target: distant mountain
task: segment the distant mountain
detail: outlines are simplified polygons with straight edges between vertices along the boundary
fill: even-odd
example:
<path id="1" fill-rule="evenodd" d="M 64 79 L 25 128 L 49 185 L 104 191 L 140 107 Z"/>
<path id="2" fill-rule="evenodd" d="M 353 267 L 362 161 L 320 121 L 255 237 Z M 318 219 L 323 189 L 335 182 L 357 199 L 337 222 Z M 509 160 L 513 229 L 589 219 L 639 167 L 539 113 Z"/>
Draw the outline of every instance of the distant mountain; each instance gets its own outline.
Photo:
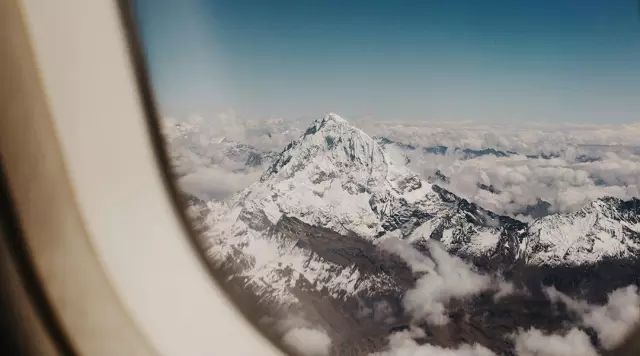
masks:
<path id="1" fill-rule="evenodd" d="M 530 226 L 524 254 L 529 264 L 542 265 L 588 265 L 607 259 L 632 259 L 640 256 L 640 201 L 636 198 L 626 201 L 611 197 L 598 199 L 575 213 L 548 215 L 533 222 Z"/>
<path id="2" fill-rule="evenodd" d="M 163 127 L 164 135 L 174 172 L 179 177 L 201 168 L 214 167 L 238 171 L 257 169 L 263 170 L 278 154 L 274 152 L 261 150 L 255 147 L 224 137 L 215 137 L 212 132 L 203 125 L 199 125 L 187 122 L 165 121 Z"/>
<path id="3" fill-rule="evenodd" d="M 227 138 L 223 138 L 218 143 L 226 159 L 243 165 L 243 168 L 250 168 L 257 167 L 261 168 L 266 167 L 278 156 L 277 153 L 270 151 L 262 151 L 253 146 L 236 142 Z"/>
<path id="4" fill-rule="evenodd" d="M 550 215 L 527 223 L 486 210 L 439 186 L 435 180 L 430 183 L 408 169 L 403 162 L 395 162 L 383 146 L 392 143 L 372 138 L 337 115 L 329 114 L 313 123 L 300 138 L 290 143 L 277 155 L 261 155 L 260 164 L 271 162 L 259 180 L 225 202 L 194 202 L 195 214 L 211 259 L 228 274 L 227 283 L 237 296 L 273 310 L 299 310 L 327 330 L 334 341 L 336 353 L 359 354 L 379 350 L 390 330 L 406 327 L 410 321 L 402 308 L 402 295 L 415 285 L 415 278 L 404 261 L 378 247 L 381 241 L 399 237 L 427 255 L 426 241 L 437 240 L 450 253 L 473 263 L 478 270 L 504 274 L 515 283 L 531 290 L 539 287 L 547 277 L 569 282 L 563 290 L 572 295 L 584 290 L 566 290 L 589 274 L 580 274 L 586 269 L 599 271 L 599 264 L 612 262 L 635 266 L 640 252 L 640 200 L 623 201 L 611 198 L 600 199 L 576 213 Z M 481 296 L 468 305 L 459 307 L 478 317 L 465 322 L 455 318 L 447 328 L 462 328 L 458 335 L 471 338 L 480 330 L 487 346 L 507 354 L 512 352 L 508 334 L 517 328 L 544 323 L 544 319 L 522 316 L 540 305 L 540 296 L 535 294 L 524 299 L 512 300 L 501 306 L 511 317 L 477 314 L 490 308 L 498 308 L 490 297 Z M 249 164 L 254 161 L 250 147 L 235 145 L 224 156 Z M 597 285 L 604 294 L 612 286 L 629 281 L 631 268 Z M 445 345 L 458 339 L 443 336 L 456 332 L 451 329 L 448 334 L 434 333 L 429 341 Z M 375 309 L 384 303 L 386 318 L 362 311 Z"/>
<path id="5" fill-rule="evenodd" d="M 518 154 L 512 151 L 504 151 L 493 148 L 484 148 L 478 149 L 454 147 L 450 147 L 441 145 L 427 146 L 418 146 L 392 140 L 386 137 L 379 136 L 374 138 L 378 144 L 383 147 L 388 146 L 395 146 L 403 150 L 413 151 L 420 150 L 425 154 L 440 155 L 450 155 L 455 156 L 460 159 L 472 159 L 485 156 L 506 157 Z"/>

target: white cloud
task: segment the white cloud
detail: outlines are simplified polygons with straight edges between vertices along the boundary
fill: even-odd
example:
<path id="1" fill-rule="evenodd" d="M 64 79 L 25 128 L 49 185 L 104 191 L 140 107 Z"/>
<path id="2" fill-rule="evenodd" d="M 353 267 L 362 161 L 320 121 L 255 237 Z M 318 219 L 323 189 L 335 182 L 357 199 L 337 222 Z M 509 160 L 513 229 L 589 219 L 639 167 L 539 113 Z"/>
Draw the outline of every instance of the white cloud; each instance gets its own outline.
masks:
<path id="1" fill-rule="evenodd" d="M 379 244 L 379 248 L 396 255 L 406 262 L 414 273 L 423 272 L 432 272 L 435 268 L 435 262 L 431 259 L 427 257 L 417 250 L 407 242 L 393 237 L 382 240 Z"/>
<path id="2" fill-rule="evenodd" d="M 550 204 L 550 212 L 571 212 L 579 209 L 592 200 L 605 196 L 610 196 L 626 199 L 640 195 L 640 162 L 623 158 L 610 152 L 602 161 L 583 163 L 569 162 L 561 158 L 551 159 L 530 159 L 523 156 L 500 158 L 488 156 L 471 160 L 461 161 L 440 168 L 443 173 L 451 178 L 449 189 L 486 208 L 498 213 L 516 216 L 541 200 Z M 493 186 L 496 192 L 490 192 L 480 188 L 479 183 Z"/>
<path id="3" fill-rule="evenodd" d="M 239 119 L 233 112 L 221 114 L 211 120 L 194 117 L 180 121 L 169 118 L 163 119 L 163 129 L 173 170 L 179 185 L 182 190 L 203 200 L 222 200 L 243 189 L 258 179 L 265 169 L 268 162 L 264 157 L 262 164 L 246 165 L 251 154 L 273 153 L 280 150 L 289 142 L 300 135 L 301 131 L 289 127 L 285 121 L 273 120 L 258 122 Z"/>
<path id="4" fill-rule="evenodd" d="M 298 120 L 279 118 L 274 118 L 263 120 L 254 120 L 240 117 L 232 109 L 210 117 L 204 118 L 196 116 L 181 120 L 166 117 L 163 121 L 163 129 L 165 136 L 171 139 L 175 137 L 174 127 L 177 123 L 199 129 L 200 137 L 206 140 L 214 140 L 223 138 L 251 145 L 263 151 L 280 151 L 290 142 L 298 138 L 311 123 L 311 121 Z"/>
<path id="5" fill-rule="evenodd" d="M 412 329 L 395 333 L 390 335 L 387 350 L 380 352 L 371 354 L 370 356 L 495 356 L 494 352 L 479 344 L 464 344 L 460 345 L 455 348 L 445 348 L 429 344 L 419 344 L 413 339 L 424 336 L 423 332 L 419 329 L 413 327 Z"/>
<path id="6" fill-rule="evenodd" d="M 445 305 L 452 298 L 467 298 L 491 288 L 491 280 L 488 276 L 480 274 L 474 271 L 460 258 L 450 255 L 436 243 L 429 242 L 429 250 L 437 268 L 418 279 L 414 288 L 406 292 L 403 301 L 405 310 L 417 319 L 425 319 L 432 324 L 441 325 L 448 323 Z"/>
<path id="7" fill-rule="evenodd" d="M 494 301 L 497 301 L 503 298 L 514 294 L 518 292 L 516 289 L 515 285 L 511 282 L 505 280 L 501 277 L 497 277 L 496 279 L 497 289 L 496 293 L 494 295 Z"/>
<path id="8" fill-rule="evenodd" d="M 624 288 L 617 289 L 609 294 L 607 303 L 602 306 L 596 305 L 592 305 L 584 301 L 575 300 L 551 287 L 545 288 L 545 292 L 551 301 L 558 303 L 563 303 L 572 311 L 578 314 L 581 318 L 584 325 L 593 328 L 596 332 L 601 343 L 604 348 L 610 349 L 620 344 L 638 324 L 640 321 L 640 296 L 638 289 L 635 285 L 631 285 Z"/>
<path id="9" fill-rule="evenodd" d="M 284 314 L 263 317 L 260 322 L 263 327 L 281 337 L 282 344 L 291 352 L 297 355 L 304 356 L 325 356 L 331 353 L 332 340 L 325 330 L 318 324 L 312 323 L 302 314 L 300 310 L 296 311 L 289 310 L 286 313 L 283 309 Z"/>
<path id="10" fill-rule="evenodd" d="M 361 120 L 354 123 L 370 135 L 384 136 L 397 141 L 422 146 L 430 146 L 441 145 L 451 147 L 457 147 L 478 149 L 485 148 L 494 148 L 506 151 L 515 151 L 525 154 L 556 153 L 565 152 L 567 147 L 584 146 L 638 146 L 638 138 L 640 134 L 640 122 L 628 124 L 592 124 L 588 125 L 551 123 L 547 124 L 511 124 L 507 123 L 499 124 L 485 124 L 470 122 L 431 122 L 427 121 L 415 122 L 394 122 L 375 120 Z"/>
<path id="11" fill-rule="evenodd" d="M 489 289 L 495 288 L 495 284 L 491 277 L 476 272 L 460 258 L 450 255 L 434 241 L 427 241 L 430 257 L 424 255 L 415 249 L 408 243 L 394 238 L 388 238 L 379 244 L 381 248 L 397 255 L 406 261 L 415 273 L 424 273 L 416 282 L 415 287 L 407 291 L 403 298 L 404 310 L 416 320 L 424 320 L 435 325 L 442 325 L 448 323 L 448 317 L 446 311 L 446 304 L 452 299 L 464 299 Z"/>
<path id="12" fill-rule="evenodd" d="M 306 327 L 296 327 L 286 332 L 282 339 L 284 345 L 297 354 L 305 356 L 324 356 L 329 355 L 331 344 L 331 340 L 327 333 L 322 330 Z"/>
<path id="13" fill-rule="evenodd" d="M 537 329 L 533 328 L 527 331 L 522 331 L 515 336 L 515 351 L 518 356 L 597 356 L 598 354 L 591 343 L 588 335 L 577 328 L 573 328 L 563 335 L 555 334 L 546 334 Z"/>
<path id="14" fill-rule="evenodd" d="M 261 173 L 259 171 L 241 172 L 235 172 L 226 170 L 220 167 L 203 167 L 178 178 L 177 182 L 181 190 L 202 200 L 223 199 L 244 188 L 254 182 L 259 178 Z"/>

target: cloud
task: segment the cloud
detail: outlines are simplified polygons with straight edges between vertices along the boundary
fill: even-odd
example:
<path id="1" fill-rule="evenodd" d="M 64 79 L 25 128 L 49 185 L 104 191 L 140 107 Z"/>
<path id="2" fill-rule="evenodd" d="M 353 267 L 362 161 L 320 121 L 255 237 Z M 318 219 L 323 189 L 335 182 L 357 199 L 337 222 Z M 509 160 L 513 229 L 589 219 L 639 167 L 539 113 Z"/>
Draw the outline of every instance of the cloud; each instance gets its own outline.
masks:
<path id="1" fill-rule="evenodd" d="M 443 325 L 449 322 L 446 310 L 446 304 L 452 299 L 464 299 L 490 289 L 499 289 L 497 282 L 491 277 L 474 271 L 472 267 L 459 258 L 448 253 L 435 241 L 426 241 L 430 257 L 422 254 L 407 242 L 391 237 L 382 241 L 379 247 L 400 257 L 411 267 L 413 272 L 422 275 L 417 279 L 415 287 L 407 291 L 403 298 L 403 305 L 405 312 L 411 315 L 414 320 L 424 320 L 435 325 Z"/>
<path id="2" fill-rule="evenodd" d="M 501 299 L 519 292 L 513 283 L 505 280 L 500 276 L 495 279 L 497 287 L 494 296 L 494 301 L 497 301 Z"/>
<path id="3" fill-rule="evenodd" d="M 442 169 L 443 173 L 451 178 L 450 189 L 495 212 L 516 216 L 525 212 L 527 208 L 536 204 L 541 200 L 550 204 L 550 212 L 567 212 L 576 211 L 591 201 L 604 196 L 612 196 L 625 199 L 640 195 L 640 160 L 636 161 L 621 157 L 613 153 L 608 153 L 601 161 L 584 163 L 568 161 L 562 158 L 550 159 L 532 159 L 521 156 L 503 158 L 487 157 L 466 161 L 462 161 Z M 494 187 L 494 193 L 481 189 L 479 183 Z"/>
<path id="4" fill-rule="evenodd" d="M 591 343 L 588 335 L 577 328 L 573 328 L 563 335 L 557 334 L 546 334 L 537 329 L 533 328 L 527 331 L 522 331 L 515 336 L 515 351 L 518 356 L 597 356 L 598 354 Z"/>
<path id="5" fill-rule="evenodd" d="M 490 277 L 475 272 L 460 258 L 450 255 L 436 243 L 428 242 L 429 250 L 436 265 L 433 271 L 427 273 L 416 281 L 416 286 L 412 289 L 407 291 L 403 299 L 405 310 L 417 319 L 425 319 L 432 324 L 441 325 L 448 323 L 446 314 L 445 305 L 450 299 L 457 298 L 461 299 L 469 297 L 489 289 L 491 285 Z"/>
<path id="6" fill-rule="evenodd" d="M 237 172 L 229 171 L 219 167 L 202 167 L 179 178 L 177 182 L 181 190 L 198 198 L 206 201 L 212 199 L 221 200 L 246 187 L 259 179 L 261 172 L 257 171 L 243 172 Z"/>
<path id="7" fill-rule="evenodd" d="M 549 299 L 555 303 L 562 303 L 566 305 L 568 309 L 578 314 L 584 325 L 592 328 L 596 331 L 599 340 L 605 349 L 610 349 L 619 345 L 640 322 L 640 296 L 638 289 L 634 284 L 626 287 L 615 290 L 608 295 L 608 300 L 606 304 L 601 306 L 597 305 L 592 305 L 584 301 L 575 300 L 557 290 L 553 287 L 549 287 L 544 290 Z"/>
<path id="8" fill-rule="evenodd" d="M 397 161 L 400 149 L 409 161 L 408 167 L 425 177 L 433 176 L 438 169 L 449 178 L 448 189 L 487 209 L 498 213 L 530 220 L 532 214 L 576 211 L 594 199 L 610 196 L 626 199 L 640 196 L 640 144 L 636 138 L 640 133 L 640 124 L 620 125 L 546 125 L 513 127 L 508 125 L 497 126 L 474 124 L 362 122 L 365 132 L 386 137 L 398 142 L 412 145 L 414 149 L 392 145 L 387 146 Z M 487 155 L 465 160 L 462 154 L 453 152 L 454 148 L 467 149 L 492 149 L 513 153 L 506 157 Z M 425 152 L 424 147 L 448 146 L 447 154 L 434 154 Z M 549 204 L 548 208 L 533 210 L 541 204 Z M 542 155 L 553 159 L 534 158 Z"/>
<path id="9" fill-rule="evenodd" d="M 166 142 L 173 172 L 182 190 L 203 200 L 222 200 L 243 189 L 258 179 L 269 163 L 269 158 L 276 154 L 272 150 L 278 151 L 299 134 L 297 130 L 288 127 L 284 121 L 273 120 L 258 122 L 239 119 L 231 112 L 221 114 L 211 120 L 195 117 L 184 120 L 175 120 L 167 117 L 163 121 L 163 131 Z M 258 157 L 259 161 L 249 165 L 247 163 L 251 157 Z"/>
<path id="10" fill-rule="evenodd" d="M 479 149 L 486 148 L 493 148 L 505 151 L 513 151 L 525 154 L 539 154 L 564 153 L 569 147 L 600 146 L 638 146 L 637 138 L 640 134 L 640 122 L 628 124 L 593 124 L 585 125 L 575 124 L 571 125 L 551 123 L 543 124 L 510 123 L 492 124 L 486 124 L 471 122 L 445 122 L 413 121 L 409 122 L 374 120 L 368 119 L 355 122 L 361 129 L 373 136 L 384 136 L 393 140 L 420 146 L 430 146 L 441 145 L 449 147 L 455 147 Z"/>
<path id="11" fill-rule="evenodd" d="M 300 310 L 294 311 L 290 310 L 286 311 L 282 310 L 283 314 L 266 316 L 260 320 L 262 327 L 280 337 L 283 345 L 291 352 L 297 355 L 306 356 L 324 356 L 330 354 L 332 344 L 332 340 L 325 330 L 319 325 L 311 322 L 302 314 Z"/>
<path id="12" fill-rule="evenodd" d="M 408 264 L 411 269 L 414 273 L 425 272 L 433 272 L 436 266 L 435 262 L 414 248 L 412 245 L 405 241 L 394 237 L 390 237 L 383 240 L 379 243 L 378 247 L 386 251 L 394 254 L 401 258 L 404 262 Z"/>
<path id="13" fill-rule="evenodd" d="M 462 344 L 454 348 L 445 348 L 428 344 L 418 344 L 413 338 L 425 337 L 421 329 L 413 328 L 409 330 L 393 333 L 389 338 L 389 343 L 386 350 L 381 352 L 371 354 L 370 356 L 495 356 L 494 352 L 479 344 Z"/>
<path id="14" fill-rule="evenodd" d="M 180 119 L 165 117 L 162 123 L 162 127 L 165 137 L 171 140 L 176 139 L 176 123 L 185 127 L 197 129 L 198 133 L 197 138 L 215 142 L 220 139 L 224 138 L 253 146 L 263 151 L 279 151 L 290 142 L 298 138 L 311 123 L 311 121 L 277 118 L 254 120 L 238 116 L 235 111 L 229 110 L 207 118 L 196 116 Z"/>
<path id="15" fill-rule="evenodd" d="M 285 333 L 282 339 L 284 345 L 297 354 L 307 356 L 322 356 L 329 355 L 331 344 L 331 340 L 327 333 L 322 330 L 306 327 L 300 327 L 291 329 Z"/>

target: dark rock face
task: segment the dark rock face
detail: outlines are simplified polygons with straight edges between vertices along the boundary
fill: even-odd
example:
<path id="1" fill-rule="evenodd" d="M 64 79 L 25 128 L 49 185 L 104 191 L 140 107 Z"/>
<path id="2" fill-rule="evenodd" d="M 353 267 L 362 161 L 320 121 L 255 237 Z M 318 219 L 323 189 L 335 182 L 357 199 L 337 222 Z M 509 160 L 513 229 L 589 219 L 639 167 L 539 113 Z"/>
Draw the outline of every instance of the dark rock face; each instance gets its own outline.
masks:
<path id="1" fill-rule="evenodd" d="M 403 149 L 412 151 L 416 149 L 417 148 L 413 145 L 394 141 L 386 137 L 374 137 L 377 143 L 384 147 L 384 146 L 394 144 Z"/>
<path id="2" fill-rule="evenodd" d="M 535 219 L 551 214 L 551 204 L 543 200 L 538 199 L 536 204 L 528 206 L 523 210 L 520 213 L 524 215 L 529 216 Z"/>
<path id="3" fill-rule="evenodd" d="M 531 155 L 526 155 L 527 158 L 534 159 L 545 159 L 547 160 L 561 157 L 561 155 L 557 153 L 541 153 L 543 154 Z"/>
<path id="4" fill-rule="evenodd" d="M 273 228 L 270 233 L 275 238 L 296 240 L 296 247 L 310 251 L 322 259 L 344 267 L 354 267 L 364 275 L 382 272 L 387 273 L 402 286 L 407 286 L 412 284 L 411 272 L 402 260 L 377 248 L 369 241 L 354 235 L 344 236 L 325 228 L 311 226 L 294 217 L 283 216 Z"/>
<path id="5" fill-rule="evenodd" d="M 462 150 L 464 159 L 472 159 L 478 157 L 490 155 L 498 157 L 506 157 L 510 155 L 509 153 L 508 153 L 491 148 L 479 149 L 480 150 L 470 149 L 467 148 Z"/>
<path id="6" fill-rule="evenodd" d="M 473 261 L 478 270 L 487 272 L 502 271 L 505 277 L 527 293 L 510 295 L 498 300 L 490 293 L 484 293 L 470 299 L 450 301 L 447 309 L 450 322 L 443 326 L 435 326 L 424 323 L 419 325 L 427 335 L 421 342 L 452 348 L 461 343 L 480 343 L 500 355 L 514 355 L 511 333 L 520 328 L 527 329 L 532 327 L 549 332 L 559 332 L 568 323 L 576 323 L 578 318 L 560 305 L 552 305 L 542 291 L 542 287 L 552 285 L 562 292 L 574 297 L 583 298 L 593 303 L 604 303 L 609 292 L 632 283 L 640 284 L 640 261 L 609 261 L 586 267 L 537 267 L 510 260 L 508 256 L 490 256 Z M 404 261 L 378 248 L 369 241 L 354 235 L 346 236 L 321 227 L 311 226 L 296 218 L 283 216 L 277 223 L 268 228 L 271 238 L 294 241 L 296 247 L 309 252 L 310 258 L 319 259 L 359 273 L 361 282 L 374 275 L 386 275 L 393 284 L 384 289 L 355 295 L 346 294 L 335 296 L 305 280 L 299 281 L 291 290 L 304 304 L 304 313 L 310 321 L 328 331 L 334 343 L 332 350 L 335 354 L 363 355 L 382 349 L 386 344 L 386 337 L 393 332 L 409 328 L 411 318 L 404 313 L 402 299 L 406 291 L 414 287 L 416 278 Z M 272 313 L 274 306 L 266 302 L 267 298 L 257 294 L 252 302 Z M 515 220 L 504 220 L 507 231 L 517 231 L 523 226 Z M 474 205 L 461 199 L 459 208 L 469 212 L 474 212 Z M 248 295 L 246 286 L 235 291 L 246 300 Z M 241 280 L 231 279 L 226 282 L 237 287 Z M 464 256 L 471 262 L 472 258 Z"/>
<path id="7" fill-rule="evenodd" d="M 488 185 L 481 183 L 479 183 L 478 186 L 479 189 L 487 191 L 494 194 L 499 194 L 500 192 L 499 190 L 492 185 Z"/>
<path id="8" fill-rule="evenodd" d="M 439 145 L 440 146 L 435 146 L 425 147 L 424 150 L 425 153 L 433 154 L 444 155 L 448 152 L 448 147 Z"/>
<path id="9" fill-rule="evenodd" d="M 411 231 L 421 224 L 433 218 L 433 216 L 428 213 L 423 211 L 416 207 L 406 205 L 399 209 L 395 210 L 388 216 L 386 218 L 382 225 L 383 229 L 386 231 L 392 231 L 399 230 L 407 232 Z M 382 231 L 380 235 L 385 234 Z"/>

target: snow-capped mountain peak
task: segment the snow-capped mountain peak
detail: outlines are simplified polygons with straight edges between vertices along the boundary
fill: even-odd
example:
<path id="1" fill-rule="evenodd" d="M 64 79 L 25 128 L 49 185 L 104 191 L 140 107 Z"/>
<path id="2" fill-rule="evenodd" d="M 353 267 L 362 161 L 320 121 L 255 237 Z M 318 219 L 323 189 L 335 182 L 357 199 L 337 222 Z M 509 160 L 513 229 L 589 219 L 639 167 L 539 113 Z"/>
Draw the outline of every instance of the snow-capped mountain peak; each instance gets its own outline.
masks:
<path id="1" fill-rule="evenodd" d="M 389 214 L 391 207 L 401 202 L 414 201 L 423 197 L 430 191 L 430 184 L 421 180 L 404 166 L 395 164 L 375 140 L 336 114 L 328 114 L 313 123 L 300 138 L 288 144 L 263 175 L 258 183 L 249 188 L 242 198 L 264 196 L 261 202 L 277 205 L 277 210 L 290 216 L 295 216 L 312 225 L 326 226 L 340 233 L 355 232 L 362 236 L 373 236 L 380 232 L 382 218 Z"/>
<path id="2" fill-rule="evenodd" d="M 329 122 L 331 121 L 335 123 L 339 123 L 349 125 L 349 122 L 336 113 L 331 112 L 327 114 L 319 121 L 324 122 Z"/>
<path id="3" fill-rule="evenodd" d="M 263 181 L 276 176 L 283 178 L 289 178 L 308 165 L 316 165 L 318 170 L 330 175 L 337 174 L 341 171 L 365 170 L 371 174 L 375 173 L 385 176 L 391 163 L 385 155 L 383 150 L 372 138 L 362 131 L 350 125 L 348 121 L 335 114 L 331 113 L 315 121 L 305 132 L 303 136 L 287 145 L 283 151 L 263 177 Z"/>

